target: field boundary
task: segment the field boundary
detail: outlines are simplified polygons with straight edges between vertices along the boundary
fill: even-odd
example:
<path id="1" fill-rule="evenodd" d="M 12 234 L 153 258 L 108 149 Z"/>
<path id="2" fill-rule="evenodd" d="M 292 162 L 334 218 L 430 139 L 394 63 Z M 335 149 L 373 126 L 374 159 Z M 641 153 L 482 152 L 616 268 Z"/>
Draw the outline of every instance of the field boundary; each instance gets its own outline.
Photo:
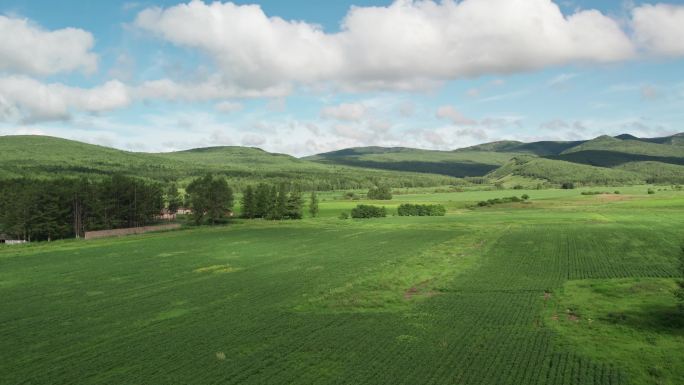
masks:
<path id="1" fill-rule="evenodd" d="M 84 239 L 94 239 L 101 238 L 122 236 L 136 234 L 141 234 L 149 232 L 172 230 L 181 228 L 181 224 L 164 224 L 166 225 L 147 226 L 106 230 L 85 232 Z"/>

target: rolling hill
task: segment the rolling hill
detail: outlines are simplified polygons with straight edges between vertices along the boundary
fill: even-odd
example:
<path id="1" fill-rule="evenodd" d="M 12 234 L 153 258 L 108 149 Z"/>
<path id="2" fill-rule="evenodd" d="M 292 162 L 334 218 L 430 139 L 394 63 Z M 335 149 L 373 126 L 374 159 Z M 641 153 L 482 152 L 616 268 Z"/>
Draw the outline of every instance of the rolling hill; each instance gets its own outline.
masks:
<path id="1" fill-rule="evenodd" d="M 456 179 L 444 176 L 403 172 L 395 172 L 334 165 L 327 165 L 300 159 L 285 154 L 272 154 L 257 148 L 239 147 L 214 147 L 167 153 L 141 153 L 124 151 L 70 140 L 44 136 L 1 136 L 0 141 L 0 179 L 22 177 L 45 178 L 61 176 L 96 176 L 120 173 L 164 182 L 174 180 L 184 184 L 192 178 L 210 172 L 225 176 L 238 188 L 243 185 L 265 181 L 274 183 L 295 181 L 304 187 L 321 189 L 366 188 L 378 183 L 386 183 L 396 186 L 433 186 L 457 183 Z"/>
<path id="2" fill-rule="evenodd" d="M 521 176 L 551 183 L 560 183 L 568 181 L 586 184 L 627 183 L 680 183 L 684 178 L 684 134 L 655 138 L 640 138 L 627 134 L 614 137 L 602 136 L 590 140 L 570 141 L 541 141 L 528 143 L 508 140 L 492 142 L 450 151 L 436 151 L 397 147 L 366 147 L 345 149 L 311 156 L 306 159 L 325 164 L 335 164 L 389 170 L 410 171 L 441 174 L 458 177 L 470 177 L 485 176 L 502 181 L 507 176 Z"/>
<path id="3" fill-rule="evenodd" d="M 39 178 L 62 176 L 94 176 L 122 173 L 159 181 L 177 181 L 184 184 L 194 177 L 210 172 L 225 176 L 239 189 L 245 185 L 263 181 L 275 183 L 295 181 L 306 188 L 326 190 L 370 187 L 377 184 L 389 184 L 395 187 L 432 186 L 465 183 L 457 178 L 470 177 L 484 177 L 494 180 L 510 180 L 519 177 L 556 184 L 566 182 L 585 184 L 668 183 L 684 183 L 684 133 L 658 138 L 638 138 L 625 134 L 614 137 L 604 136 L 584 141 L 543 141 L 527 143 L 515 141 L 498 141 L 451 151 L 442 151 L 397 147 L 368 147 L 350 148 L 301 158 L 267 152 L 257 148 L 228 146 L 202 148 L 166 153 L 142 153 L 125 151 L 63 139 L 43 136 L 0 136 L 0 178 L 29 176 Z"/>
<path id="4" fill-rule="evenodd" d="M 334 164 L 397 171 L 406 171 L 439 174 L 455 177 L 482 176 L 504 164 L 516 153 L 494 152 L 478 150 L 457 152 L 447 151 L 426 150 L 400 147 L 387 148 L 383 147 L 362 147 L 340 150 L 316 155 L 304 158 L 305 159 L 323 164 Z"/>

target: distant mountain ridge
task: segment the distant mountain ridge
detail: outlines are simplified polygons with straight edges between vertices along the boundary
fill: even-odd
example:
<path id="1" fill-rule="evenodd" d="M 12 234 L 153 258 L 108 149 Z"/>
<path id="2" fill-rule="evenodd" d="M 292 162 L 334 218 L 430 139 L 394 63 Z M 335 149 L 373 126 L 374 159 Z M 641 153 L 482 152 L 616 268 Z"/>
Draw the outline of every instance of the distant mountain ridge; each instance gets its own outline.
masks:
<path id="1" fill-rule="evenodd" d="M 422 150 L 399 147 L 395 148 L 373 147 L 349 148 L 316 155 L 304 158 L 316 162 L 392 170 L 406 170 L 441 174 L 459 177 L 474 177 L 483 176 L 503 178 L 502 167 L 514 175 L 539 178 L 555 183 L 562 174 L 566 178 L 578 177 L 578 182 L 593 183 L 600 181 L 661 181 L 669 180 L 675 182 L 684 181 L 684 132 L 670 136 L 653 138 L 641 138 L 628 134 L 619 135 L 614 137 L 603 135 L 593 139 L 572 141 L 540 141 L 527 143 L 513 140 L 503 140 L 447 151 Z M 545 159 L 536 161 L 529 160 L 514 167 L 510 165 L 511 160 L 522 156 L 530 156 Z M 603 168 L 604 170 L 592 170 L 574 165 Z M 560 162 L 557 167 L 551 167 L 555 162 Z M 619 172 L 608 171 L 604 169 L 614 169 Z"/>
<path id="2" fill-rule="evenodd" d="M 374 146 L 350 148 L 299 158 L 284 154 L 271 153 L 258 148 L 234 146 L 207 147 L 166 153 L 147 153 L 131 152 L 63 139 L 43 136 L 0 136 L 0 178 L 104 175 L 122 173 L 160 181 L 185 181 L 208 172 L 225 175 L 236 185 L 265 181 L 276 183 L 296 181 L 311 188 L 327 189 L 360 188 L 385 183 L 395 186 L 431 186 L 460 183 L 456 178 L 472 177 L 503 181 L 525 178 L 544 181 L 553 184 L 565 179 L 582 184 L 631 183 L 684 183 L 684 132 L 670 136 L 654 138 L 638 138 L 632 135 L 602 136 L 589 140 L 571 141 L 542 141 L 527 143 L 509 140 L 492 142 L 450 151 L 429 150 L 403 147 L 384 147 Z"/>

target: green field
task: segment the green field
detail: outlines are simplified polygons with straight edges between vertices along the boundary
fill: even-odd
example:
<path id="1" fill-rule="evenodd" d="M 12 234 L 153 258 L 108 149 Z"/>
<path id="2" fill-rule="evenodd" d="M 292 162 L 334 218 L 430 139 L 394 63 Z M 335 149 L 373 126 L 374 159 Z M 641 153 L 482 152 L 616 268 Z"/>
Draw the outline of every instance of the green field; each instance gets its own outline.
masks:
<path id="1" fill-rule="evenodd" d="M 584 196 L 577 190 L 506 190 L 401 194 L 383 204 L 391 211 L 388 218 L 365 220 L 339 220 L 336 215 L 366 201 L 341 201 L 341 193 L 321 194 L 321 217 L 299 221 L 236 221 L 225 227 L 202 228 L 94 241 L 71 241 L 0 247 L 0 384 L 554 384 L 684 384 L 684 329 L 671 290 L 676 276 L 679 249 L 684 240 L 684 193 L 667 189 L 648 196 L 646 186 L 620 187 L 621 193 Z M 443 203 L 449 210 L 446 217 L 392 217 L 396 205 L 403 203 Z M 472 208 L 476 201 L 527 193 L 531 202 Z"/>

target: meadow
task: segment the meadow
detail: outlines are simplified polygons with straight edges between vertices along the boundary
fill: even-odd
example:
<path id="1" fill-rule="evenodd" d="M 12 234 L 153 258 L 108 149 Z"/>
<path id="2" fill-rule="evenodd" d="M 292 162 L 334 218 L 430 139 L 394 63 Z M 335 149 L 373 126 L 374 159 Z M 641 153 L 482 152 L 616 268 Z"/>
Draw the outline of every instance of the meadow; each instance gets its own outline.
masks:
<path id="1" fill-rule="evenodd" d="M 684 384 L 684 326 L 671 291 L 675 281 L 680 248 L 684 241 L 684 193 L 663 187 L 649 195 L 645 186 L 600 189 L 621 194 L 582 195 L 580 190 L 505 190 L 448 192 L 437 189 L 408 189 L 390 201 L 344 200 L 342 191 L 320 194 L 321 217 L 294 221 L 236 220 L 228 225 L 92 241 L 67 241 L 0 247 L 0 384 L 591 384 Z M 392 215 L 400 203 L 435 203 L 447 206 L 445 217 L 401 217 Z M 337 216 L 360 203 L 386 205 L 390 213 L 386 219 L 342 220 Z M 476 208 L 476 201 L 528 194 L 531 201 Z"/>

